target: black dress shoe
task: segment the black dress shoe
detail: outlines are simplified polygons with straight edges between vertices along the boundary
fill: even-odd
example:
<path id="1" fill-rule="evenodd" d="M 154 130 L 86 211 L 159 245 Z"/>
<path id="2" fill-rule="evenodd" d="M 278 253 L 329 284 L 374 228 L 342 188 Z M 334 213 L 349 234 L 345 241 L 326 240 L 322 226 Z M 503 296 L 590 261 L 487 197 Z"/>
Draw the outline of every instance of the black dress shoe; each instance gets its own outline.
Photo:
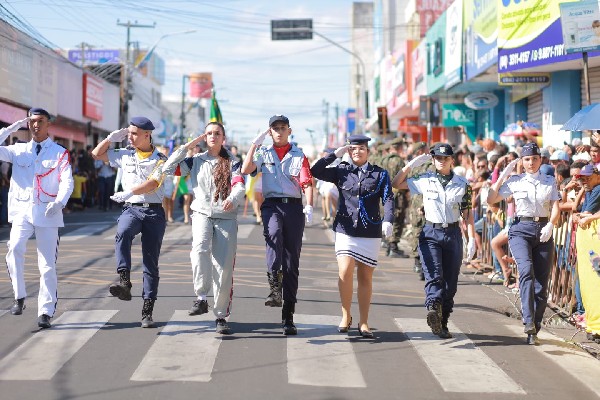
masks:
<path id="1" fill-rule="evenodd" d="M 352 322 L 352 317 L 350 317 L 348 322 L 347 326 L 338 326 L 338 328 L 337 328 L 339 333 L 348 333 L 349 330 L 351 326 Z"/>
<path id="2" fill-rule="evenodd" d="M 360 327 L 360 323 L 357 328 L 358 330 L 358 332 L 361 337 L 366 339 L 370 339 L 374 337 L 373 333 L 369 330 L 361 330 Z"/>
<path id="3" fill-rule="evenodd" d="M 527 339 L 527 344 L 530 345 L 538 345 L 539 343 L 539 342 L 538 338 L 536 334 L 528 334 Z"/>
<path id="4" fill-rule="evenodd" d="M 38 317 L 38 327 L 45 329 L 51 327 L 50 319 L 51 317 L 45 314 L 42 314 L 42 315 Z"/>
<path id="5" fill-rule="evenodd" d="M 21 315 L 23 311 L 26 307 L 24 303 L 25 298 L 22 298 L 14 300 L 13 305 L 10 310 L 11 314 L 14 315 Z"/>

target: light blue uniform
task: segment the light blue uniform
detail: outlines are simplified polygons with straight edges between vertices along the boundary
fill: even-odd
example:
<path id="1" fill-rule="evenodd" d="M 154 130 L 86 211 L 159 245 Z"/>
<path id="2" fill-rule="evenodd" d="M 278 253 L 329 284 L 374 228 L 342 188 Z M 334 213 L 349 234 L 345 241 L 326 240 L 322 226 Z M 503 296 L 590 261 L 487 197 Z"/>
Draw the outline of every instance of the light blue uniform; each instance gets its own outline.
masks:
<path id="1" fill-rule="evenodd" d="M 499 189 L 499 194 L 504 198 L 512 195 L 515 201 L 516 215 L 515 220 L 509 230 L 509 245 L 512 255 L 515 260 L 519 274 L 519 283 L 523 317 L 523 324 L 534 323 L 539 332 L 547 303 L 550 266 L 554 256 L 554 243 L 552 238 L 546 242 L 539 242 L 541 229 L 548 223 L 551 212 L 552 202 L 560 199 L 555 178 L 539 172 L 535 174 L 512 175 Z"/>

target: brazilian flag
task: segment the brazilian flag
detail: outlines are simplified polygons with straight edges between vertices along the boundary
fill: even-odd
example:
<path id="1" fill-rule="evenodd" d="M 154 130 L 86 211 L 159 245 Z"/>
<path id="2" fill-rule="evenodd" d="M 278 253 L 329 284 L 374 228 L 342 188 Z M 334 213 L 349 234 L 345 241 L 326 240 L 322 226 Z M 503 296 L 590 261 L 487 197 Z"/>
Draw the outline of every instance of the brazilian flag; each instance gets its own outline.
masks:
<path id="1" fill-rule="evenodd" d="M 217 122 L 222 124 L 223 122 L 222 116 L 216 97 L 216 93 L 213 89 L 212 94 L 212 98 L 210 112 L 210 122 Z"/>

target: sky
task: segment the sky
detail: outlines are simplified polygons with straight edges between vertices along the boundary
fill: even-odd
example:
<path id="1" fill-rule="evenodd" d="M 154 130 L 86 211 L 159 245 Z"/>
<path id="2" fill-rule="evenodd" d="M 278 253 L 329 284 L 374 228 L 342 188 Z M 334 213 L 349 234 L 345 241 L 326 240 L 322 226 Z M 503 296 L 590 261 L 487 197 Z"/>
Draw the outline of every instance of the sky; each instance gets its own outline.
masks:
<path id="1" fill-rule="evenodd" d="M 194 29 L 195 33 L 167 37 L 159 42 L 156 51 L 166 62 L 166 81 L 163 87 L 163 99 L 181 101 L 182 75 L 197 72 L 212 72 L 218 100 L 229 136 L 240 142 L 249 141 L 260 131 L 267 128 L 269 116 L 283 114 L 289 117 L 295 141 L 309 146 L 314 140 L 317 148 L 322 142 L 325 120 L 324 101 L 329 103 L 330 123 L 337 103 L 341 112 L 349 105 L 350 93 L 351 56 L 318 37 L 303 41 L 271 41 L 270 21 L 274 19 L 312 18 L 314 30 L 347 48 L 351 49 L 351 0 L 310 0 L 304 1 L 272 0 L 197 0 L 193 1 L 163 0 L 3 0 L 0 17 L 7 11 L 31 26 L 52 45 L 64 49 L 73 49 L 82 41 L 92 45 L 97 49 L 125 48 L 127 28 L 117 25 L 117 21 L 151 25 L 156 22 L 155 29 L 139 28 L 131 30 L 131 40 L 139 42 L 140 48 L 150 48 L 162 35 Z"/>

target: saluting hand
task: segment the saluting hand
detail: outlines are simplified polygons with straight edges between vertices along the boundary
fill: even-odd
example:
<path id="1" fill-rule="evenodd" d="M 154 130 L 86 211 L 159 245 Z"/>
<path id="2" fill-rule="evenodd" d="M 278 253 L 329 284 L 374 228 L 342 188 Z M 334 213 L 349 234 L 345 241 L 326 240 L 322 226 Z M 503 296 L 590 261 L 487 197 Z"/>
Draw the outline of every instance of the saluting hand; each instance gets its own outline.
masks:
<path id="1" fill-rule="evenodd" d="M 270 128 L 265 131 L 261 133 L 253 139 L 252 143 L 257 146 L 261 146 L 268 133 L 270 132 Z"/>
<path id="2" fill-rule="evenodd" d="M 334 152 L 337 158 L 340 158 L 348 151 L 349 145 L 345 145 L 336 149 Z"/>
<path id="3" fill-rule="evenodd" d="M 406 166 L 409 168 L 415 168 L 420 166 L 426 163 L 432 159 L 432 158 L 431 154 L 423 154 L 421 155 L 416 157 L 409 161 Z"/>
<path id="4" fill-rule="evenodd" d="M 516 160 L 511 161 L 502 171 L 498 179 L 499 182 L 503 181 L 512 173 L 516 166 L 518 162 L 518 159 L 514 159 Z"/>
<path id="5" fill-rule="evenodd" d="M 112 132 L 108 135 L 106 139 L 111 142 L 122 142 L 127 137 L 128 133 L 128 128 L 121 128 L 123 129 L 116 130 Z"/>

